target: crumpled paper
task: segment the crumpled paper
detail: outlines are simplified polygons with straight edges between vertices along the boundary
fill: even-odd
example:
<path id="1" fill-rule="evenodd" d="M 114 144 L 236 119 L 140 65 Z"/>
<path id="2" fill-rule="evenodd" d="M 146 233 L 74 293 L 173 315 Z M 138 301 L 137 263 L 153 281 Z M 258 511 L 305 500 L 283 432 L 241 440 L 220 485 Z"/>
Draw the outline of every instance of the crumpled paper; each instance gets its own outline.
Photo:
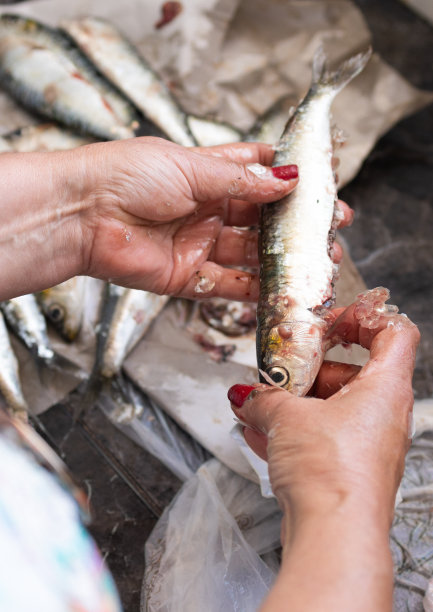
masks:
<path id="1" fill-rule="evenodd" d="M 308 89 L 314 52 L 322 44 L 331 66 L 336 65 L 344 58 L 366 48 L 371 43 L 371 35 L 359 9 L 348 0 L 184 0 L 182 12 L 170 23 L 157 31 L 154 27 L 159 18 L 162 4 L 149 0 L 128 0 L 121 4 L 108 0 L 72 0 L 68 3 L 59 3 L 54 0 L 41 0 L 36 3 L 25 2 L 13 8 L 13 12 L 28 15 L 55 26 L 63 19 L 90 14 L 110 19 L 123 31 L 167 82 L 186 111 L 202 115 L 209 115 L 232 124 L 242 130 L 248 130 L 258 116 L 282 96 L 289 96 L 295 106 Z M 378 138 L 401 118 L 419 109 L 433 100 L 432 93 L 418 91 L 375 54 L 366 69 L 338 95 L 333 107 L 334 121 L 347 137 L 347 141 L 338 154 L 340 161 L 339 176 L 341 185 L 347 183 L 355 174 Z M 0 130 L 7 131 L 28 122 L 28 116 L 18 113 L 14 104 L 10 105 L 0 95 Z"/>
<path id="2" fill-rule="evenodd" d="M 183 1 L 183 11 L 171 22 L 157 31 L 154 26 L 159 19 L 162 2 L 151 0 L 71 0 L 66 4 L 53 0 L 20 3 L 3 11 L 24 14 L 56 27 L 63 19 L 89 14 L 103 17 L 115 23 L 138 48 L 156 70 L 165 78 L 185 110 L 226 121 L 243 130 L 248 130 L 258 116 L 282 96 L 288 96 L 295 106 L 309 87 L 312 57 L 318 46 L 322 44 L 332 66 L 369 45 L 371 36 L 361 13 L 349 0 L 193 0 Z M 233 423 L 225 391 L 233 382 L 252 382 L 257 379 L 254 358 L 254 336 L 239 349 L 228 364 L 214 364 L 192 339 L 190 329 L 180 329 L 172 306 L 161 315 L 148 336 L 126 361 L 125 368 L 136 382 L 151 393 L 201 443 L 238 473 L 251 477 L 251 470 L 229 433 Z M 432 94 L 415 89 L 375 54 L 367 67 L 337 98 L 333 108 L 334 121 L 346 134 L 347 142 L 339 151 L 341 185 L 353 177 L 378 138 L 402 117 L 422 107 L 433 99 Z M 76 383 L 57 374 L 50 374 L 41 382 L 28 354 L 19 347 L 21 365 L 25 372 L 24 389 L 34 410 L 40 412 L 62 398 Z M 90 369 L 94 339 L 93 326 L 88 324 L 76 346 L 69 346 L 56 339 L 55 349 Z M 19 108 L 7 95 L 0 92 L 0 133 L 36 122 L 34 118 Z M 365 286 L 346 256 L 338 292 L 340 303 L 349 303 Z M 248 358 L 239 360 L 242 350 Z M 343 360 L 351 358 L 344 351 Z"/>

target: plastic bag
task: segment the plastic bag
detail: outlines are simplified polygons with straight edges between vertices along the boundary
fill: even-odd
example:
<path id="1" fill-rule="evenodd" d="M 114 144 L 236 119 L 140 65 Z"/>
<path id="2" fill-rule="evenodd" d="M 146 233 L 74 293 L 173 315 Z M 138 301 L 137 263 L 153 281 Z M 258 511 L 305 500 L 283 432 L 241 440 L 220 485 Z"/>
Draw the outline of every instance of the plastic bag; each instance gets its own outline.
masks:
<path id="1" fill-rule="evenodd" d="M 257 610 L 275 580 L 277 563 L 271 561 L 273 569 L 258 556 L 273 550 L 279 546 L 281 515 L 276 500 L 263 498 L 257 485 L 235 474 L 214 458 L 203 465 L 193 477 L 186 482 L 171 504 L 167 507 L 146 543 L 145 549 L 146 565 L 141 608 L 142 612 L 203 612 L 253 612 Z"/>
<path id="2" fill-rule="evenodd" d="M 203 463 L 212 456 L 203 447 L 181 428 L 150 398 L 130 381 L 127 377 L 122 377 L 121 384 L 130 402 L 122 406 L 115 402 L 113 394 L 104 393 L 98 402 L 104 413 L 116 427 L 154 456 L 182 481 L 189 479 Z M 129 412 L 129 407 L 134 412 Z"/>

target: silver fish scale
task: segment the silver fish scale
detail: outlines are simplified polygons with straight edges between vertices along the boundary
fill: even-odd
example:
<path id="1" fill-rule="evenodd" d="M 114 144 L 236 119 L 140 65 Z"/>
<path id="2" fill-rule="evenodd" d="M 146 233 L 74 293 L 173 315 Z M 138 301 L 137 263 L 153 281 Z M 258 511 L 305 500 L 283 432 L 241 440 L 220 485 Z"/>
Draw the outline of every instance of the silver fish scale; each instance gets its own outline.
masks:
<path id="1" fill-rule="evenodd" d="M 336 186 L 331 165 L 332 159 L 332 146 L 329 119 L 330 106 L 334 96 L 333 92 L 306 100 L 301 110 L 296 115 L 282 150 L 277 150 L 274 162 L 274 166 L 297 163 L 299 170 L 299 183 L 293 194 L 274 205 L 273 214 L 264 222 L 265 234 L 263 241 L 265 252 L 271 254 L 276 244 L 278 253 L 283 257 L 278 259 L 277 266 L 282 269 L 282 278 L 287 279 L 285 285 L 292 300 L 304 308 L 313 308 L 320 305 L 332 295 L 331 283 L 333 274 L 333 263 L 328 253 L 328 235 L 333 217 L 336 194 Z M 266 242 L 267 234 L 271 239 Z"/>

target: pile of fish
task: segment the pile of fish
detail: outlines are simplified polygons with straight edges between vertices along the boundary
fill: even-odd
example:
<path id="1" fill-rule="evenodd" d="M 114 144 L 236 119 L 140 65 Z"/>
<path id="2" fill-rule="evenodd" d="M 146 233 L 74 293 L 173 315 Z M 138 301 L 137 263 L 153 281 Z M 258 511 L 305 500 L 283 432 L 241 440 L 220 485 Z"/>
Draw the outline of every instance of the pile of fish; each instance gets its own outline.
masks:
<path id="1" fill-rule="evenodd" d="M 3 14 L 0 18 L 0 83 L 19 103 L 40 117 L 57 122 L 24 127 L 0 138 L 0 152 L 20 152 L 66 150 L 101 140 L 128 138 L 138 135 L 159 135 L 186 146 L 201 145 L 205 146 L 240 140 L 242 134 L 229 125 L 190 115 L 182 111 L 166 85 L 124 37 L 109 22 L 93 17 L 67 21 L 58 30 L 17 15 Z M 10 411 L 20 418 L 26 419 L 29 408 L 20 385 L 17 360 L 11 346 L 6 325 L 18 336 L 40 365 L 69 372 L 79 380 L 87 379 L 87 373 L 54 351 L 49 340 L 44 316 L 66 342 L 73 342 L 80 332 L 87 278 L 77 277 L 40 293 L 16 298 L 1 304 L 0 321 L 1 344 L 0 391 Z M 119 374 L 124 358 L 141 338 L 167 302 L 168 298 L 141 291 L 119 287 L 108 283 L 104 293 L 98 325 L 94 366 L 88 380 L 81 386 L 88 403 L 94 401 L 103 387 L 127 405 Z"/>

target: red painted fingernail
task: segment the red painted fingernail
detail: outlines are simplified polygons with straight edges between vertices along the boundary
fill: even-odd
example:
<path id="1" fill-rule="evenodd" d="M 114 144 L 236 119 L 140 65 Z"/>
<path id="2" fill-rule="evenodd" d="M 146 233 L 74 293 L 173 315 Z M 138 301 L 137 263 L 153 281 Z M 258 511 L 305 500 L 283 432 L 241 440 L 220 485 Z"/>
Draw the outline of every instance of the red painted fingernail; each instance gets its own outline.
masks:
<path id="1" fill-rule="evenodd" d="M 285 165 L 283 166 L 272 167 L 272 172 L 275 178 L 285 180 L 289 180 L 293 179 L 298 178 L 298 165 Z"/>
<path id="2" fill-rule="evenodd" d="M 228 394 L 228 398 L 232 404 L 239 408 L 242 406 L 248 396 L 255 387 L 250 385 L 236 384 L 229 389 Z"/>

